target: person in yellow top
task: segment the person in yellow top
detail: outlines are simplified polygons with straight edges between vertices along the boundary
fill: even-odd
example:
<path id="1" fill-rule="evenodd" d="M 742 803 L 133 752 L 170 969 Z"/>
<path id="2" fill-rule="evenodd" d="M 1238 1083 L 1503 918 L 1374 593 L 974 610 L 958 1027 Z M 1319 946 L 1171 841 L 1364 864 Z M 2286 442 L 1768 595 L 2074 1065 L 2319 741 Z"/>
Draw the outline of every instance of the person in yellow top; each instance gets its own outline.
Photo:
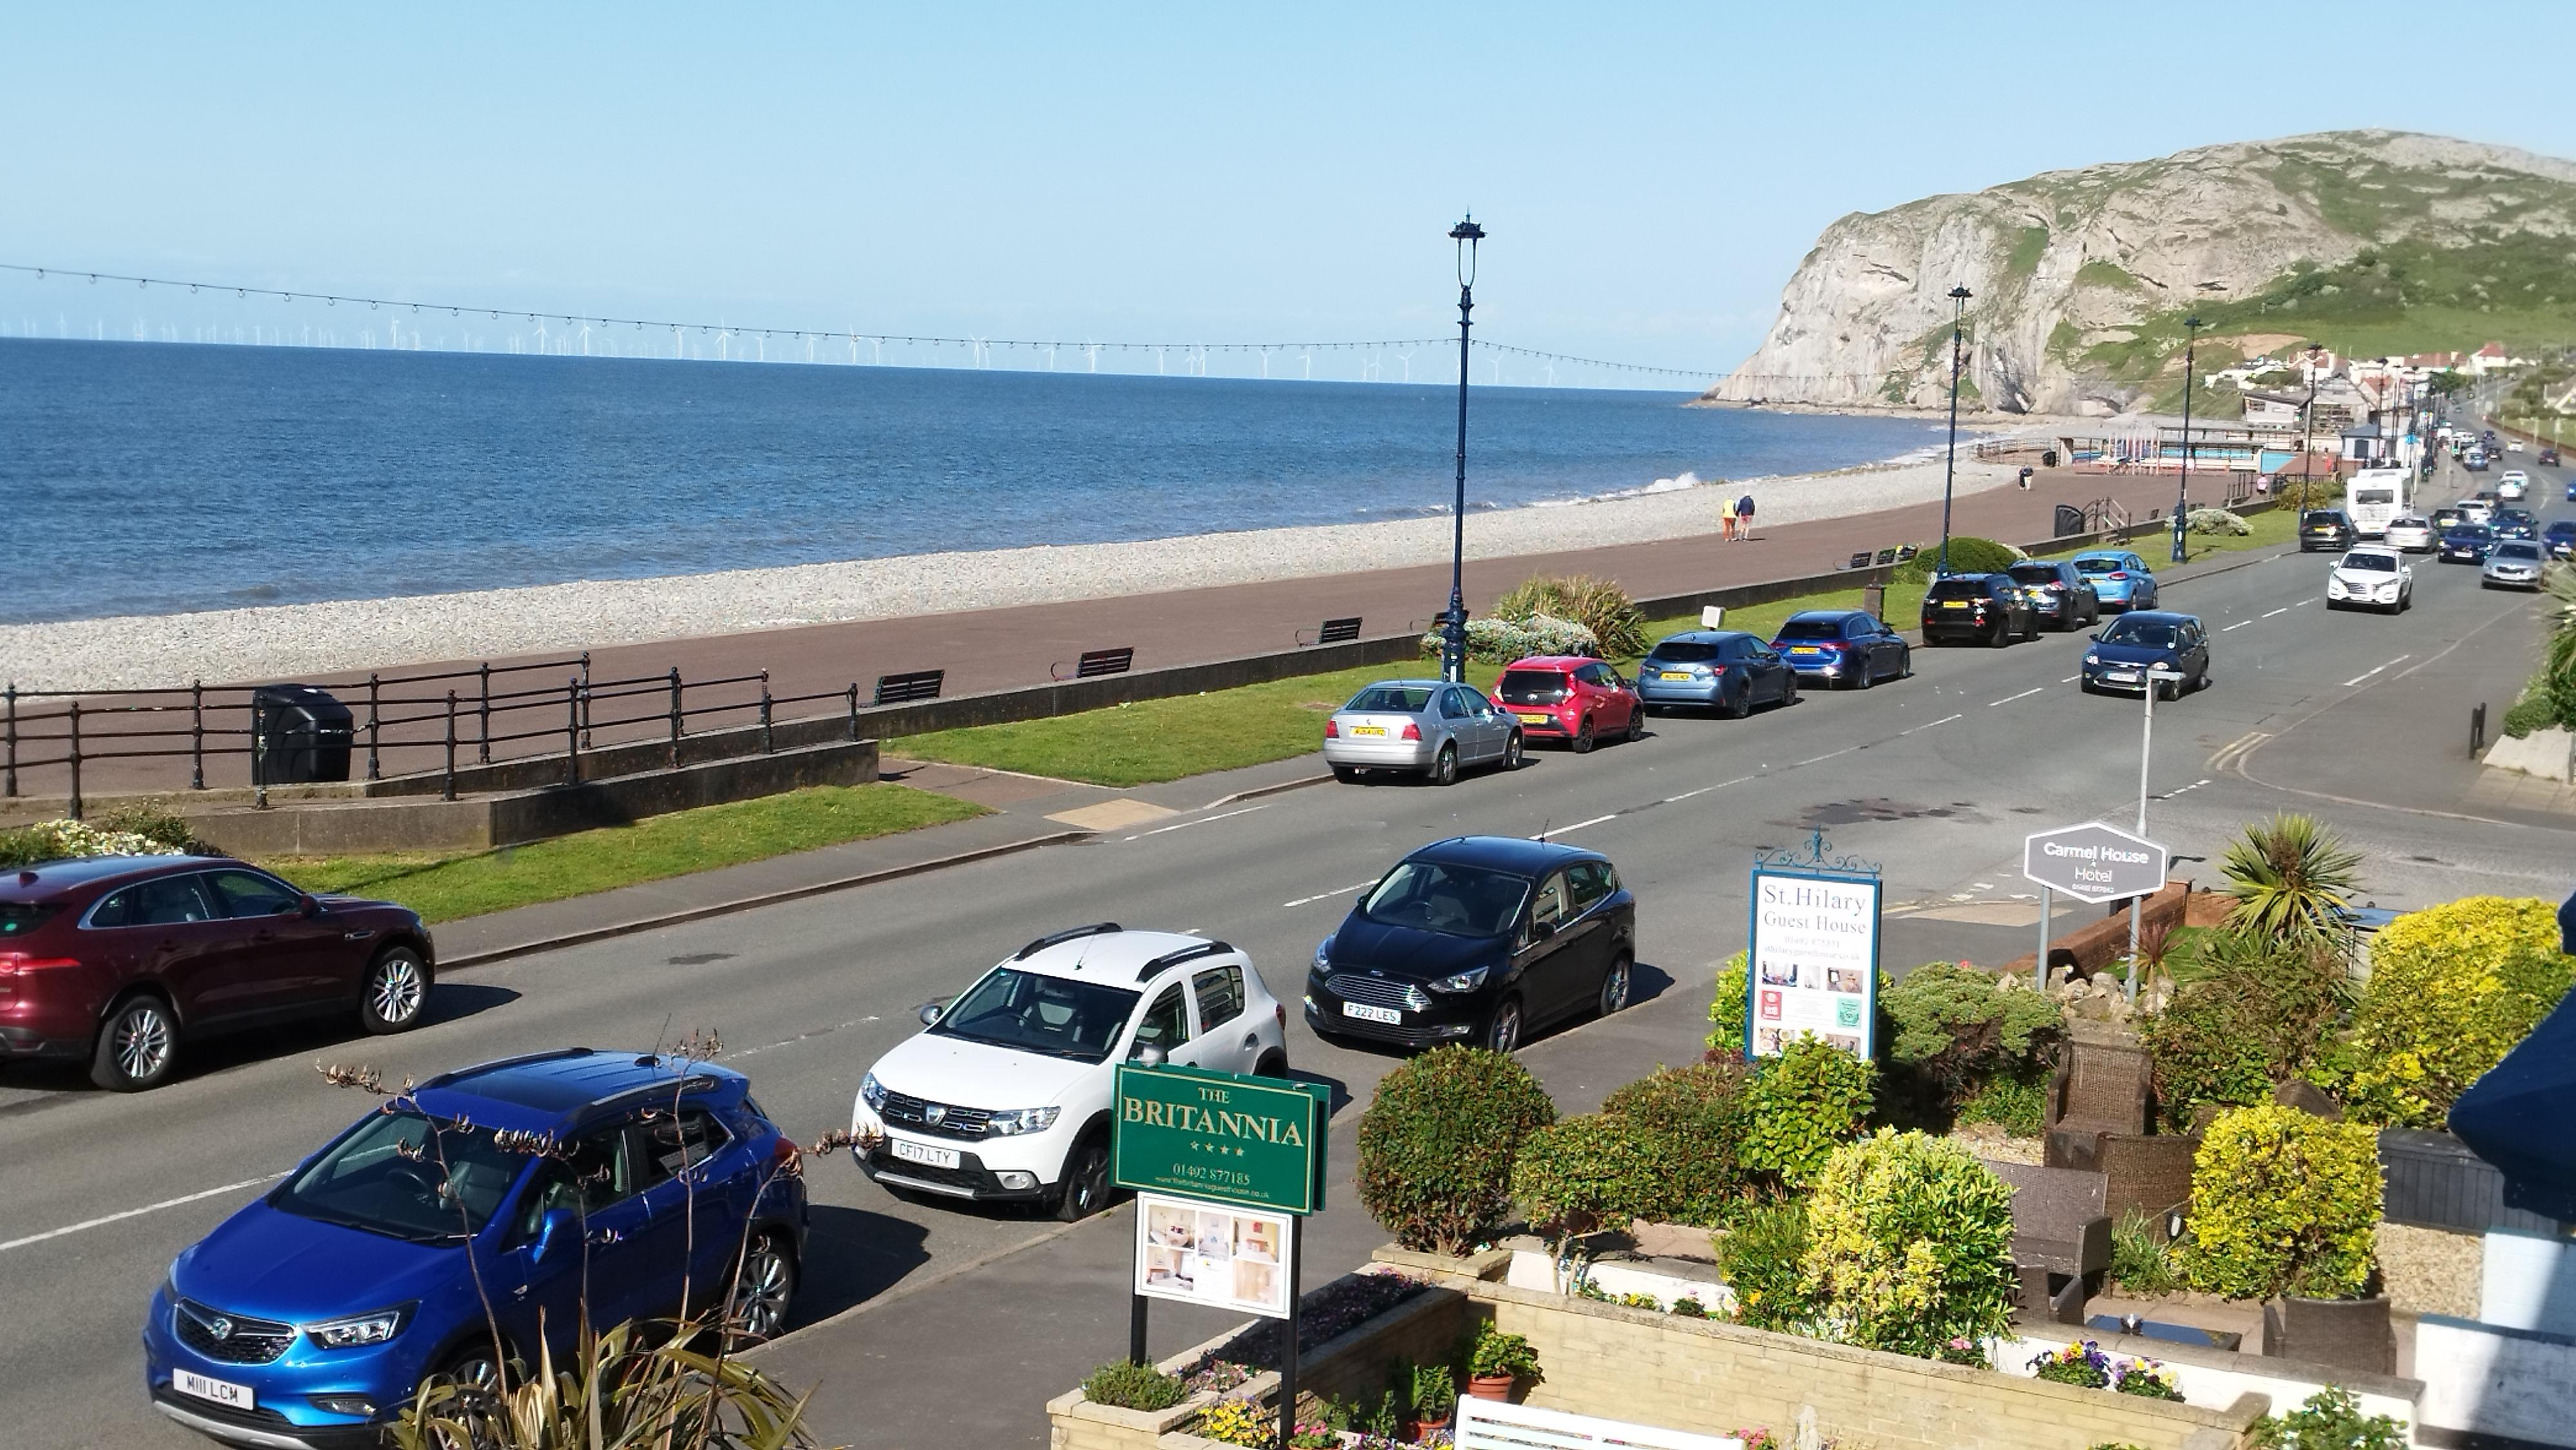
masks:
<path id="1" fill-rule="evenodd" d="M 1734 540 L 1737 535 L 1737 522 L 1736 505 L 1731 498 L 1721 500 L 1720 515 L 1722 540 Z"/>

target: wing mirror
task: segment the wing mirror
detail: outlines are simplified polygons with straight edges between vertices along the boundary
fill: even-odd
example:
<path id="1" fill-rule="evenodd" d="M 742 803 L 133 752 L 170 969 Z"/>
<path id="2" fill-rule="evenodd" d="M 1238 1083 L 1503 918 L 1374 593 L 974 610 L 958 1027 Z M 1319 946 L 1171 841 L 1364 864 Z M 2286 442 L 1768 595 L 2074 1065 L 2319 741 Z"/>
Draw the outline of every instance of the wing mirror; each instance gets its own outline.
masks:
<path id="1" fill-rule="evenodd" d="M 936 1025 L 953 999 L 941 999 L 923 1004 L 918 1010 L 919 1019 L 924 1026 Z"/>
<path id="2" fill-rule="evenodd" d="M 1544 941 L 1552 938 L 1559 932 L 1556 923 L 1546 922 L 1533 923 L 1532 934 L 1533 941 Z"/>
<path id="3" fill-rule="evenodd" d="M 318 898 L 310 894 L 299 895 L 297 910 L 298 914 L 307 919 L 320 915 L 323 908 Z"/>
<path id="4" fill-rule="evenodd" d="M 556 1207 L 544 1212 L 531 1254 L 531 1262 L 541 1263 L 578 1239 L 581 1231 L 578 1219 L 570 1208 Z"/>
<path id="5" fill-rule="evenodd" d="M 1131 1055 L 1136 1061 L 1145 1066 L 1160 1066 L 1166 1064 L 1168 1057 L 1166 1050 L 1159 1045 L 1146 1044 L 1138 1046 Z"/>

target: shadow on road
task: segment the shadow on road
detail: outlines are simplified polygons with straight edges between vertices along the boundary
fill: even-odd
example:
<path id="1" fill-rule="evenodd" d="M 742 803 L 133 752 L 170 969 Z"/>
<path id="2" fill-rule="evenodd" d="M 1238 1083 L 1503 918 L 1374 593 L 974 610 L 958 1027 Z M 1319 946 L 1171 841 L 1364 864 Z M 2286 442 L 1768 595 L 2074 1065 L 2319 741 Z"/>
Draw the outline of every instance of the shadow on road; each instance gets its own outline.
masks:
<path id="1" fill-rule="evenodd" d="M 292 1058 L 346 1044 L 370 1042 L 371 1037 L 356 1024 L 353 1009 L 347 1014 L 336 1014 L 227 1035 L 197 1039 L 183 1037 L 180 1056 L 171 1082 L 185 1081 L 268 1059 Z M 482 983 L 437 982 L 420 1025 L 424 1027 L 464 1020 L 518 1000 L 519 991 Z M 13 1065 L 0 1080 L 10 1088 L 67 1093 L 100 1091 L 91 1084 L 84 1062 L 50 1061 Z"/>
<path id="2" fill-rule="evenodd" d="M 791 1329 L 826 1318 L 883 1293 L 928 1262 L 925 1226 L 861 1209 L 817 1203 L 812 1206 L 807 1249 Z"/>
<path id="3" fill-rule="evenodd" d="M 1656 999 L 1676 985 L 1675 979 L 1659 967 L 1645 962 L 1632 964 L 1628 1007 L 1632 1009 Z"/>

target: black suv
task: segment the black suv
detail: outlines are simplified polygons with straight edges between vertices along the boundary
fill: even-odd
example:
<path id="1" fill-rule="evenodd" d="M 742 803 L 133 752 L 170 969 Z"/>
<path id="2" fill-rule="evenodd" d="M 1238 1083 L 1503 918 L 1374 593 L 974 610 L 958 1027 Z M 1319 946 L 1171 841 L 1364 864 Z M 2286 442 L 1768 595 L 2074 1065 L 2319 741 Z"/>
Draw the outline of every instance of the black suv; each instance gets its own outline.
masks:
<path id="1" fill-rule="evenodd" d="M 2299 548 L 2302 553 L 2324 550 L 2340 552 L 2349 548 L 2355 541 L 2356 533 L 2347 515 L 2341 510 L 2316 509 L 2305 512 L 2301 518 L 2299 533 Z"/>
<path id="2" fill-rule="evenodd" d="M 2038 617 L 2028 591 L 2007 574 L 1992 574 L 1947 576 L 1933 581 L 1924 598 L 1921 616 L 1921 631 L 1926 645 L 1957 641 L 1980 642 L 2001 648 L 2017 635 L 2034 639 L 2038 632 Z"/>
<path id="3" fill-rule="evenodd" d="M 2030 560 L 2010 566 L 2009 576 L 2030 594 L 2037 617 L 2059 631 L 2069 631 L 2081 625 L 2098 622 L 2101 612 L 2099 594 L 2092 582 L 2070 562 Z"/>

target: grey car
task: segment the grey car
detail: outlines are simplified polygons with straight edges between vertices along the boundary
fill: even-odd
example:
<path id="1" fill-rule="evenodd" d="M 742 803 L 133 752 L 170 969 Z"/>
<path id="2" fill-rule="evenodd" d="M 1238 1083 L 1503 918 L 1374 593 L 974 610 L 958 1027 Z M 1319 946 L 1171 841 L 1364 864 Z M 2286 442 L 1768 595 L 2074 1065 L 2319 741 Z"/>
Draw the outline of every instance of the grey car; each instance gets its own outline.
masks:
<path id="1" fill-rule="evenodd" d="M 2481 586 L 2486 588 L 2499 587 L 2539 590 L 2547 560 L 2540 543 L 2521 539 L 2503 539 L 2496 543 L 2487 554 L 2481 573 Z"/>
<path id="2" fill-rule="evenodd" d="M 1462 767 L 1491 763 L 1507 770 L 1519 765 L 1524 743 L 1519 721 L 1480 692 L 1466 686 L 1435 680 L 1390 680 L 1367 685 L 1326 721 L 1322 753 L 1337 778 L 1347 784 L 1369 771 L 1391 771 L 1421 776 L 1437 786 L 1452 783 Z"/>

